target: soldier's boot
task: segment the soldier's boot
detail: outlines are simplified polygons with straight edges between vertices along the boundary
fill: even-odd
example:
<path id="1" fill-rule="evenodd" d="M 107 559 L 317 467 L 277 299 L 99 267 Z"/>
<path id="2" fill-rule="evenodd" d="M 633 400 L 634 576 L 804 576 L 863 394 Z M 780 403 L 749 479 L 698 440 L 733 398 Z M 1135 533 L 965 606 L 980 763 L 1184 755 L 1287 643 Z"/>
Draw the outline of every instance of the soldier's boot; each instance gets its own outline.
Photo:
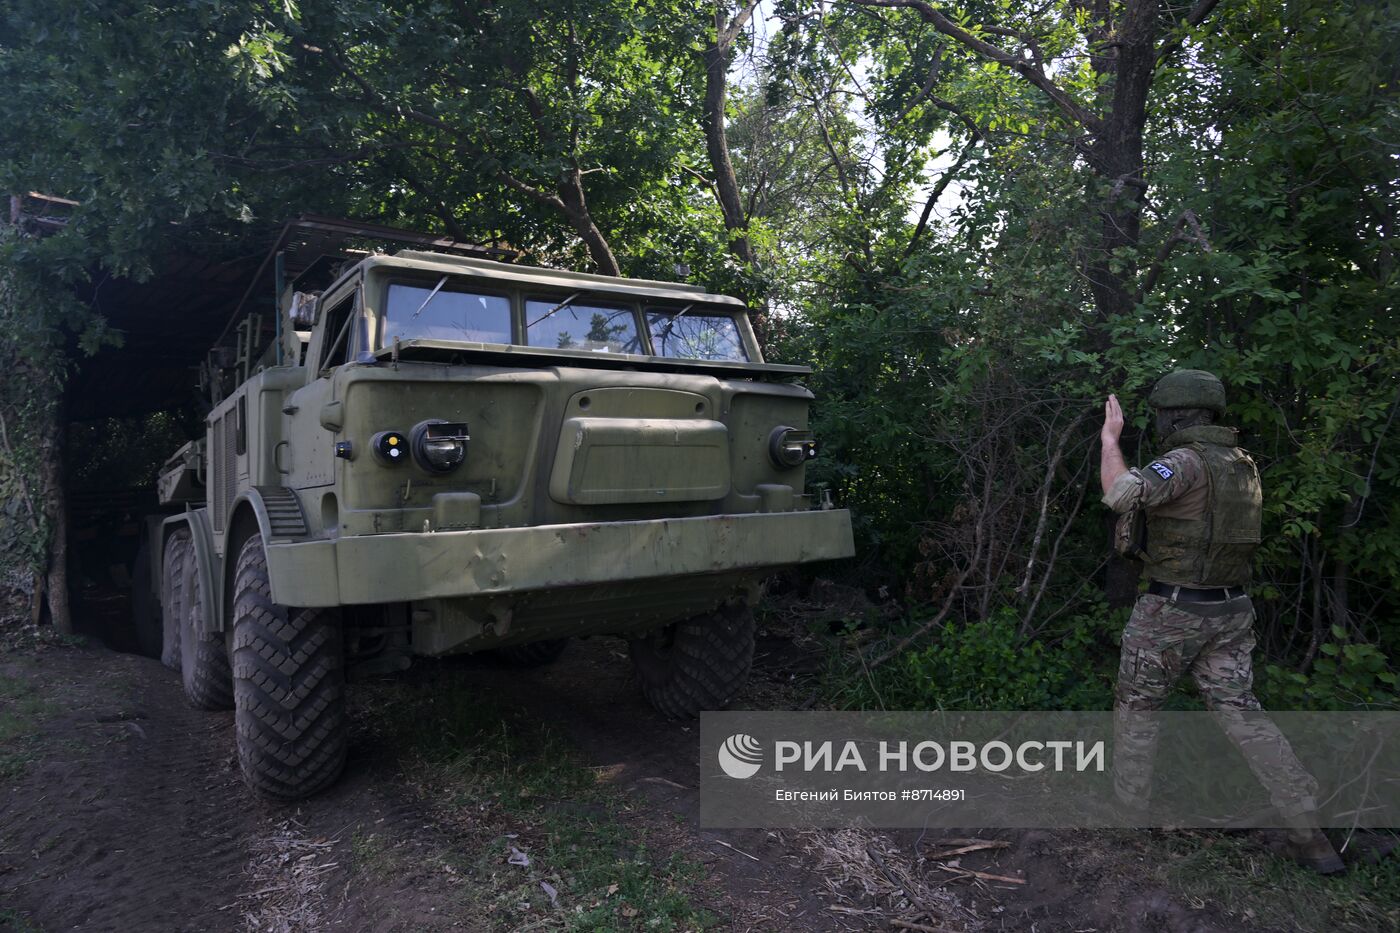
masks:
<path id="1" fill-rule="evenodd" d="M 1323 832 L 1319 829 L 1314 829 L 1304 832 L 1290 832 L 1286 851 L 1297 863 L 1322 875 L 1338 874 L 1345 871 L 1345 864 Z"/>

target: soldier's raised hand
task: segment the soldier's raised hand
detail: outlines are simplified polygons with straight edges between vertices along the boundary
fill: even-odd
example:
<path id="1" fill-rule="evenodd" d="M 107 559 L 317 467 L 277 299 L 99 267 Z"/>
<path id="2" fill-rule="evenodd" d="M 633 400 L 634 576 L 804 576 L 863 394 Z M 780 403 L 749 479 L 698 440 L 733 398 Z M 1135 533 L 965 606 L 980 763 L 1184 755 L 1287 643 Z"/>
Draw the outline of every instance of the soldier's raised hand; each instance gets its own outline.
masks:
<path id="1" fill-rule="evenodd" d="M 1116 444 L 1121 434 L 1124 424 L 1123 414 L 1116 395 L 1110 394 L 1106 400 L 1104 414 L 1104 421 L 1101 431 L 1101 441 L 1105 444 Z"/>

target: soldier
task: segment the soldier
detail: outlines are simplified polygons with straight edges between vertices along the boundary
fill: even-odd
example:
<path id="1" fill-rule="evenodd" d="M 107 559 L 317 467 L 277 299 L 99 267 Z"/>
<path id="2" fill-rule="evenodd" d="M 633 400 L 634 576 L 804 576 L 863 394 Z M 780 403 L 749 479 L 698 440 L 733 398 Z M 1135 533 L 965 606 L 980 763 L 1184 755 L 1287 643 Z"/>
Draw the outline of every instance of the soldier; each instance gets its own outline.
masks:
<path id="1" fill-rule="evenodd" d="M 1148 396 L 1163 454 L 1140 469 L 1127 467 L 1118 443 L 1124 419 L 1115 395 L 1107 399 L 1101 437 L 1101 482 L 1104 503 L 1120 515 L 1119 550 L 1142 559 L 1150 585 L 1137 601 L 1123 635 L 1116 695 L 1115 790 L 1129 811 L 1139 816 L 1147 811 L 1157 727 L 1151 716 L 1133 718 L 1130 713 L 1160 711 L 1175 683 L 1189 670 L 1207 704 L 1240 750 L 1289 827 L 1290 853 L 1302 864 L 1325 875 L 1345 868 L 1315 820 L 1317 783 L 1296 758 L 1284 737 L 1266 717 L 1247 714 L 1262 709 L 1252 690 L 1253 606 L 1245 588 L 1250 579 L 1252 558 L 1260 542 L 1262 494 L 1258 471 L 1249 454 L 1238 446 L 1236 430 L 1214 423 L 1225 411 L 1225 388 L 1216 376 L 1199 370 L 1178 370 L 1162 378 Z M 1123 529 L 1140 520 L 1138 534 Z"/>

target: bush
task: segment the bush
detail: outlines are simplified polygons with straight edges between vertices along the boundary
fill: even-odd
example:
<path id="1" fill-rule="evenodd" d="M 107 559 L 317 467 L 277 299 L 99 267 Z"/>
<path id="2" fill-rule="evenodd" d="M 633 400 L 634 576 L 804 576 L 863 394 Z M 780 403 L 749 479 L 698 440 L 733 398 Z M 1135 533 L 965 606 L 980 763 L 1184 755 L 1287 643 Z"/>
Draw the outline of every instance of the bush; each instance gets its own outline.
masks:
<path id="1" fill-rule="evenodd" d="M 1264 668 L 1258 690 L 1266 708 L 1306 710 L 1400 709 L 1400 697 L 1397 693 L 1397 676 L 1383 652 L 1374 645 L 1352 641 L 1341 626 L 1332 626 L 1331 633 L 1334 640 L 1320 646 L 1320 656 L 1307 674 L 1270 664 Z"/>
<path id="2" fill-rule="evenodd" d="M 1111 707 L 1118 650 L 1106 633 L 1122 629 L 1121 613 L 1101 613 L 1070 618 L 1057 640 L 1026 639 L 1019 634 L 1017 614 L 1008 607 L 985 620 L 962 625 L 950 624 L 938 630 L 925 647 L 912 649 L 871 671 L 858 660 L 845 659 L 838 670 L 837 705 L 852 708 L 984 710 L 1105 710 Z"/>

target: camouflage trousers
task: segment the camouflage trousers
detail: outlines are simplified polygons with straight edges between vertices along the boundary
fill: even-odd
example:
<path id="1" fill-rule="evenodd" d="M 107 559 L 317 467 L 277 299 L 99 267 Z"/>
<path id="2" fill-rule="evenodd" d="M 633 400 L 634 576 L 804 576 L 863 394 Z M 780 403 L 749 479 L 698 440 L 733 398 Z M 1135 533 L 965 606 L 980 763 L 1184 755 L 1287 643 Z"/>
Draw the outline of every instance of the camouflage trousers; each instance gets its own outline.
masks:
<path id="1" fill-rule="evenodd" d="M 1188 671 L 1223 730 L 1239 749 L 1275 807 L 1289 821 L 1316 810 L 1317 783 L 1298 760 L 1284 737 L 1267 717 L 1248 714 L 1262 709 L 1253 692 L 1252 652 L 1255 646 L 1252 603 L 1247 596 L 1219 603 L 1173 603 L 1164 597 L 1146 594 L 1139 597 L 1123 634 L 1115 707 L 1114 781 L 1117 798 L 1132 810 L 1145 813 L 1150 797 L 1158 727 L 1153 717 L 1131 715 L 1160 710 L 1180 677 Z"/>

